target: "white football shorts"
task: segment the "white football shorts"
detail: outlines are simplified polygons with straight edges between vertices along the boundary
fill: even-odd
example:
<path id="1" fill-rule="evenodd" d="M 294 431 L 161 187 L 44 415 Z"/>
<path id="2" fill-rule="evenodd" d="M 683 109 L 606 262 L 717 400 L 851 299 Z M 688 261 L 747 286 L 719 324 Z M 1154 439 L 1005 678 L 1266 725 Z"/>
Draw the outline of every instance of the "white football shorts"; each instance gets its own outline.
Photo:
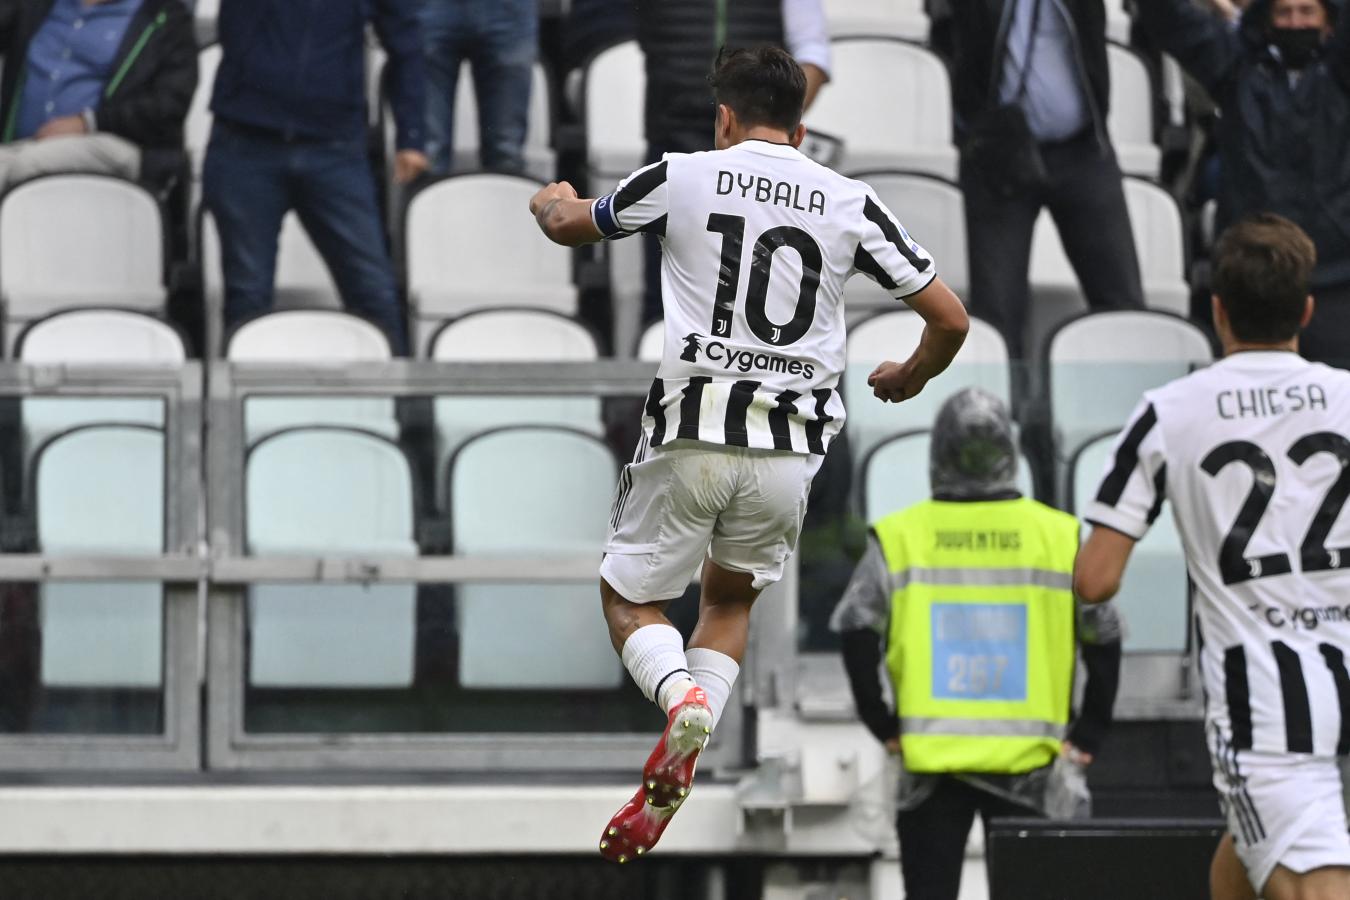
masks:
<path id="1" fill-rule="evenodd" d="M 600 574 L 624 598 L 637 603 L 670 600 L 683 594 L 705 556 L 728 570 L 752 574 L 754 588 L 761 589 L 779 580 L 800 533 L 811 483 L 823 460 L 823 456 L 678 440 L 650 449 L 644 436 L 633 462 L 625 466 L 619 478 Z"/>
<path id="2" fill-rule="evenodd" d="M 1329 866 L 1350 866 L 1350 834 L 1346 806 L 1350 799 L 1345 782 L 1344 759 L 1298 754 L 1259 753 L 1212 747 L 1215 784 L 1238 855 L 1259 894 L 1278 864 L 1298 874 Z"/>

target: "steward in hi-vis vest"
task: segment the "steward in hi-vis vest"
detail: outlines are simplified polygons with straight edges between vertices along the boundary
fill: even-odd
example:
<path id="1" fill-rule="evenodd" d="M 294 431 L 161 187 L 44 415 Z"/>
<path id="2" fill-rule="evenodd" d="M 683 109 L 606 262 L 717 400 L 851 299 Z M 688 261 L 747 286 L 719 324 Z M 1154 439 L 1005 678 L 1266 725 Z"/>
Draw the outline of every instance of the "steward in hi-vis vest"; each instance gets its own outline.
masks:
<path id="1" fill-rule="evenodd" d="M 1080 534 L 1076 518 L 1020 495 L 1015 486 L 1017 459 L 1008 412 L 1000 400 L 975 388 L 952 396 L 941 408 L 932 434 L 930 468 L 932 498 L 875 521 L 869 545 L 830 623 L 842 635 L 845 663 L 861 720 L 903 764 L 897 821 L 907 897 L 957 897 L 964 844 L 974 816 L 1047 814 L 1058 818 L 1084 814 L 1087 803 L 1082 767 L 1091 761 L 1110 725 L 1120 665 L 1120 625 L 1113 606 L 1085 607 L 1076 602 L 1070 585 Z M 1076 655 L 1080 645 L 1088 674 L 1081 713 L 1074 721 L 1071 710 Z M 895 706 L 886 703 L 879 673 L 884 656 Z"/>

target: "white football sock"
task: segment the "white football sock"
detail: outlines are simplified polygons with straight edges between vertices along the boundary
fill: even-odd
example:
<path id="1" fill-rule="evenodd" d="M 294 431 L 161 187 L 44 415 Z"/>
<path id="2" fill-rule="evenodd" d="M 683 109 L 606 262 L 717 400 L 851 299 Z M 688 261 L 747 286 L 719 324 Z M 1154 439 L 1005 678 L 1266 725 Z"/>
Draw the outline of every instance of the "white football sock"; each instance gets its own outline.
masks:
<path id="1" fill-rule="evenodd" d="M 715 728 L 732 694 L 733 687 L 739 673 L 740 667 L 732 658 L 720 652 L 704 648 L 689 648 L 686 652 L 686 658 L 694 681 L 705 691 L 713 717 L 713 727 Z"/>
<path id="2" fill-rule="evenodd" d="M 683 640 L 678 630 L 669 625 L 655 624 L 641 627 L 631 634 L 624 644 L 621 655 L 623 663 L 645 696 L 667 712 L 682 699 L 688 691 L 695 686 L 685 655 Z"/>

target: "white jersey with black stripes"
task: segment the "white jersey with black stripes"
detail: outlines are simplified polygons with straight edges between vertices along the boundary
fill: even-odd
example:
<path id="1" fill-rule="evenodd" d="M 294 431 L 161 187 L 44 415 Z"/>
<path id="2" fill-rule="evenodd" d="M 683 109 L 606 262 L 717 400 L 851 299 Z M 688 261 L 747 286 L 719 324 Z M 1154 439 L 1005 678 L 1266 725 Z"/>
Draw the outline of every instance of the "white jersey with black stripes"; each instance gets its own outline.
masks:
<path id="1" fill-rule="evenodd" d="M 653 448 L 675 439 L 822 455 L 846 418 L 837 386 L 845 365 L 844 284 L 855 272 L 871 277 L 900 300 L 925 288 L 936 276 L 934 263 L 868 186 L 815 163 L 788 145 L 752 139 L 722 151 L 670 155 L 624 179 L 615 192 L 592 203 L 592 217 L 607 239 L 640 232 L 659 235 L 663 243 L 662 284 L 665 319 L 665 354 L 645 406 L 644 429 Z"/>
<path id="2" fill-rule="evenodd" d="M 1209 367 L 1147 393 L 1120 436 L 1086 520 L 1140 539 L 1168 499 L 1180 533 L 1193 583 L 1200 666 L 1211 732 L 1221 747 L 1235 751 L 1330 756 L 1350 754 L 1350 515 L 1344 508 L 1350 495 L 1350 373 L 1305 361 L 1292 352 L 1238 352 Z"/>

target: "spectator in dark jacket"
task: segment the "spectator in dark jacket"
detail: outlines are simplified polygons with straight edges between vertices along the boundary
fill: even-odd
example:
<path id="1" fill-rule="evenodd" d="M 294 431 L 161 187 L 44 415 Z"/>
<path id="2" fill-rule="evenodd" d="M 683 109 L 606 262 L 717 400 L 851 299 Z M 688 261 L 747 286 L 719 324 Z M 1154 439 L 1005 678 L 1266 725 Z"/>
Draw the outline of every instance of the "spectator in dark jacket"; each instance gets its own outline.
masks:
<path id="1" fill-rule="evenodd" d="M 1141 278 L 1122 186 L 1122 176 L 1107 131 L 1109 84 L 1103 0 L 951 0 L 949 13 L 934 25 L 938 46 L 951 57 L 955 120 L 961 152 L 960 179 L 965 199 L 970 260 L 969 310 L 999 328 L 1014 358 L 1024 358 L 1023 336 L 1030 296 L 1028 281 L 1030 247 L 1034 225 L 1042 207 L 1048 207 L 1090 307 L 1097 309 L 1135 308 L 1143 305 Z"/>
<path id="2" fill-rule="evenodd" d="M 0 191 L 43 174 L 72 172 L 102 174 L 141 180 L 160 188 L 176 174 L 184 161 L 183 125 L 197 82 L 197 53 L 191 16 L 180 0 L 6 0 L 0 3 L 0 43 L 4 58 L 3 87 L 0 91 L 0 138 Z"/>
<path id="3" fill-rule="evenodd" d="M 213 95 L 214 126 L 203 170 L 203 199 L 219 225 L 226 292 L 226 327 L 272 308 L 278 234 L 285 213 L 293 208 L 333 275 L 346 306 L 383 327 L 396 354 L 407 351 L 406 327 L 399 307 L 395 278 L 377 202 L 376 183 L 367 152 L 364 32 L 370 22 L 388 54 L 388 83 L 397 126 L 396 180 L 407 184 L 428 167 L 424 151 L 424 77 L 417 0 L 222 0 L 218 26 L 222 57 Z"/>
<path id="4" fill-rule="evenodd" d="M 1183 0 L 1139 0 L 1140 20 L 1165 52 L 1170 53 L 1209 91 L 1222 110 L 1217 135 L 1221 172 L 1216 229 L 1220 231 L 1241 217 L 1260 211 L 1276 212 L 1298 223 L 1313 239 L 1319 256 L 1312 283 L 1316 306 L 1312 322 L 1301 334 L 1300 349 L 1307 358 L 1350 367 L 1350 7 L 1341 10 L 1334 32 L 1332 0 L 1258 0 L 1247 9 L 1237 30 Z"/>

